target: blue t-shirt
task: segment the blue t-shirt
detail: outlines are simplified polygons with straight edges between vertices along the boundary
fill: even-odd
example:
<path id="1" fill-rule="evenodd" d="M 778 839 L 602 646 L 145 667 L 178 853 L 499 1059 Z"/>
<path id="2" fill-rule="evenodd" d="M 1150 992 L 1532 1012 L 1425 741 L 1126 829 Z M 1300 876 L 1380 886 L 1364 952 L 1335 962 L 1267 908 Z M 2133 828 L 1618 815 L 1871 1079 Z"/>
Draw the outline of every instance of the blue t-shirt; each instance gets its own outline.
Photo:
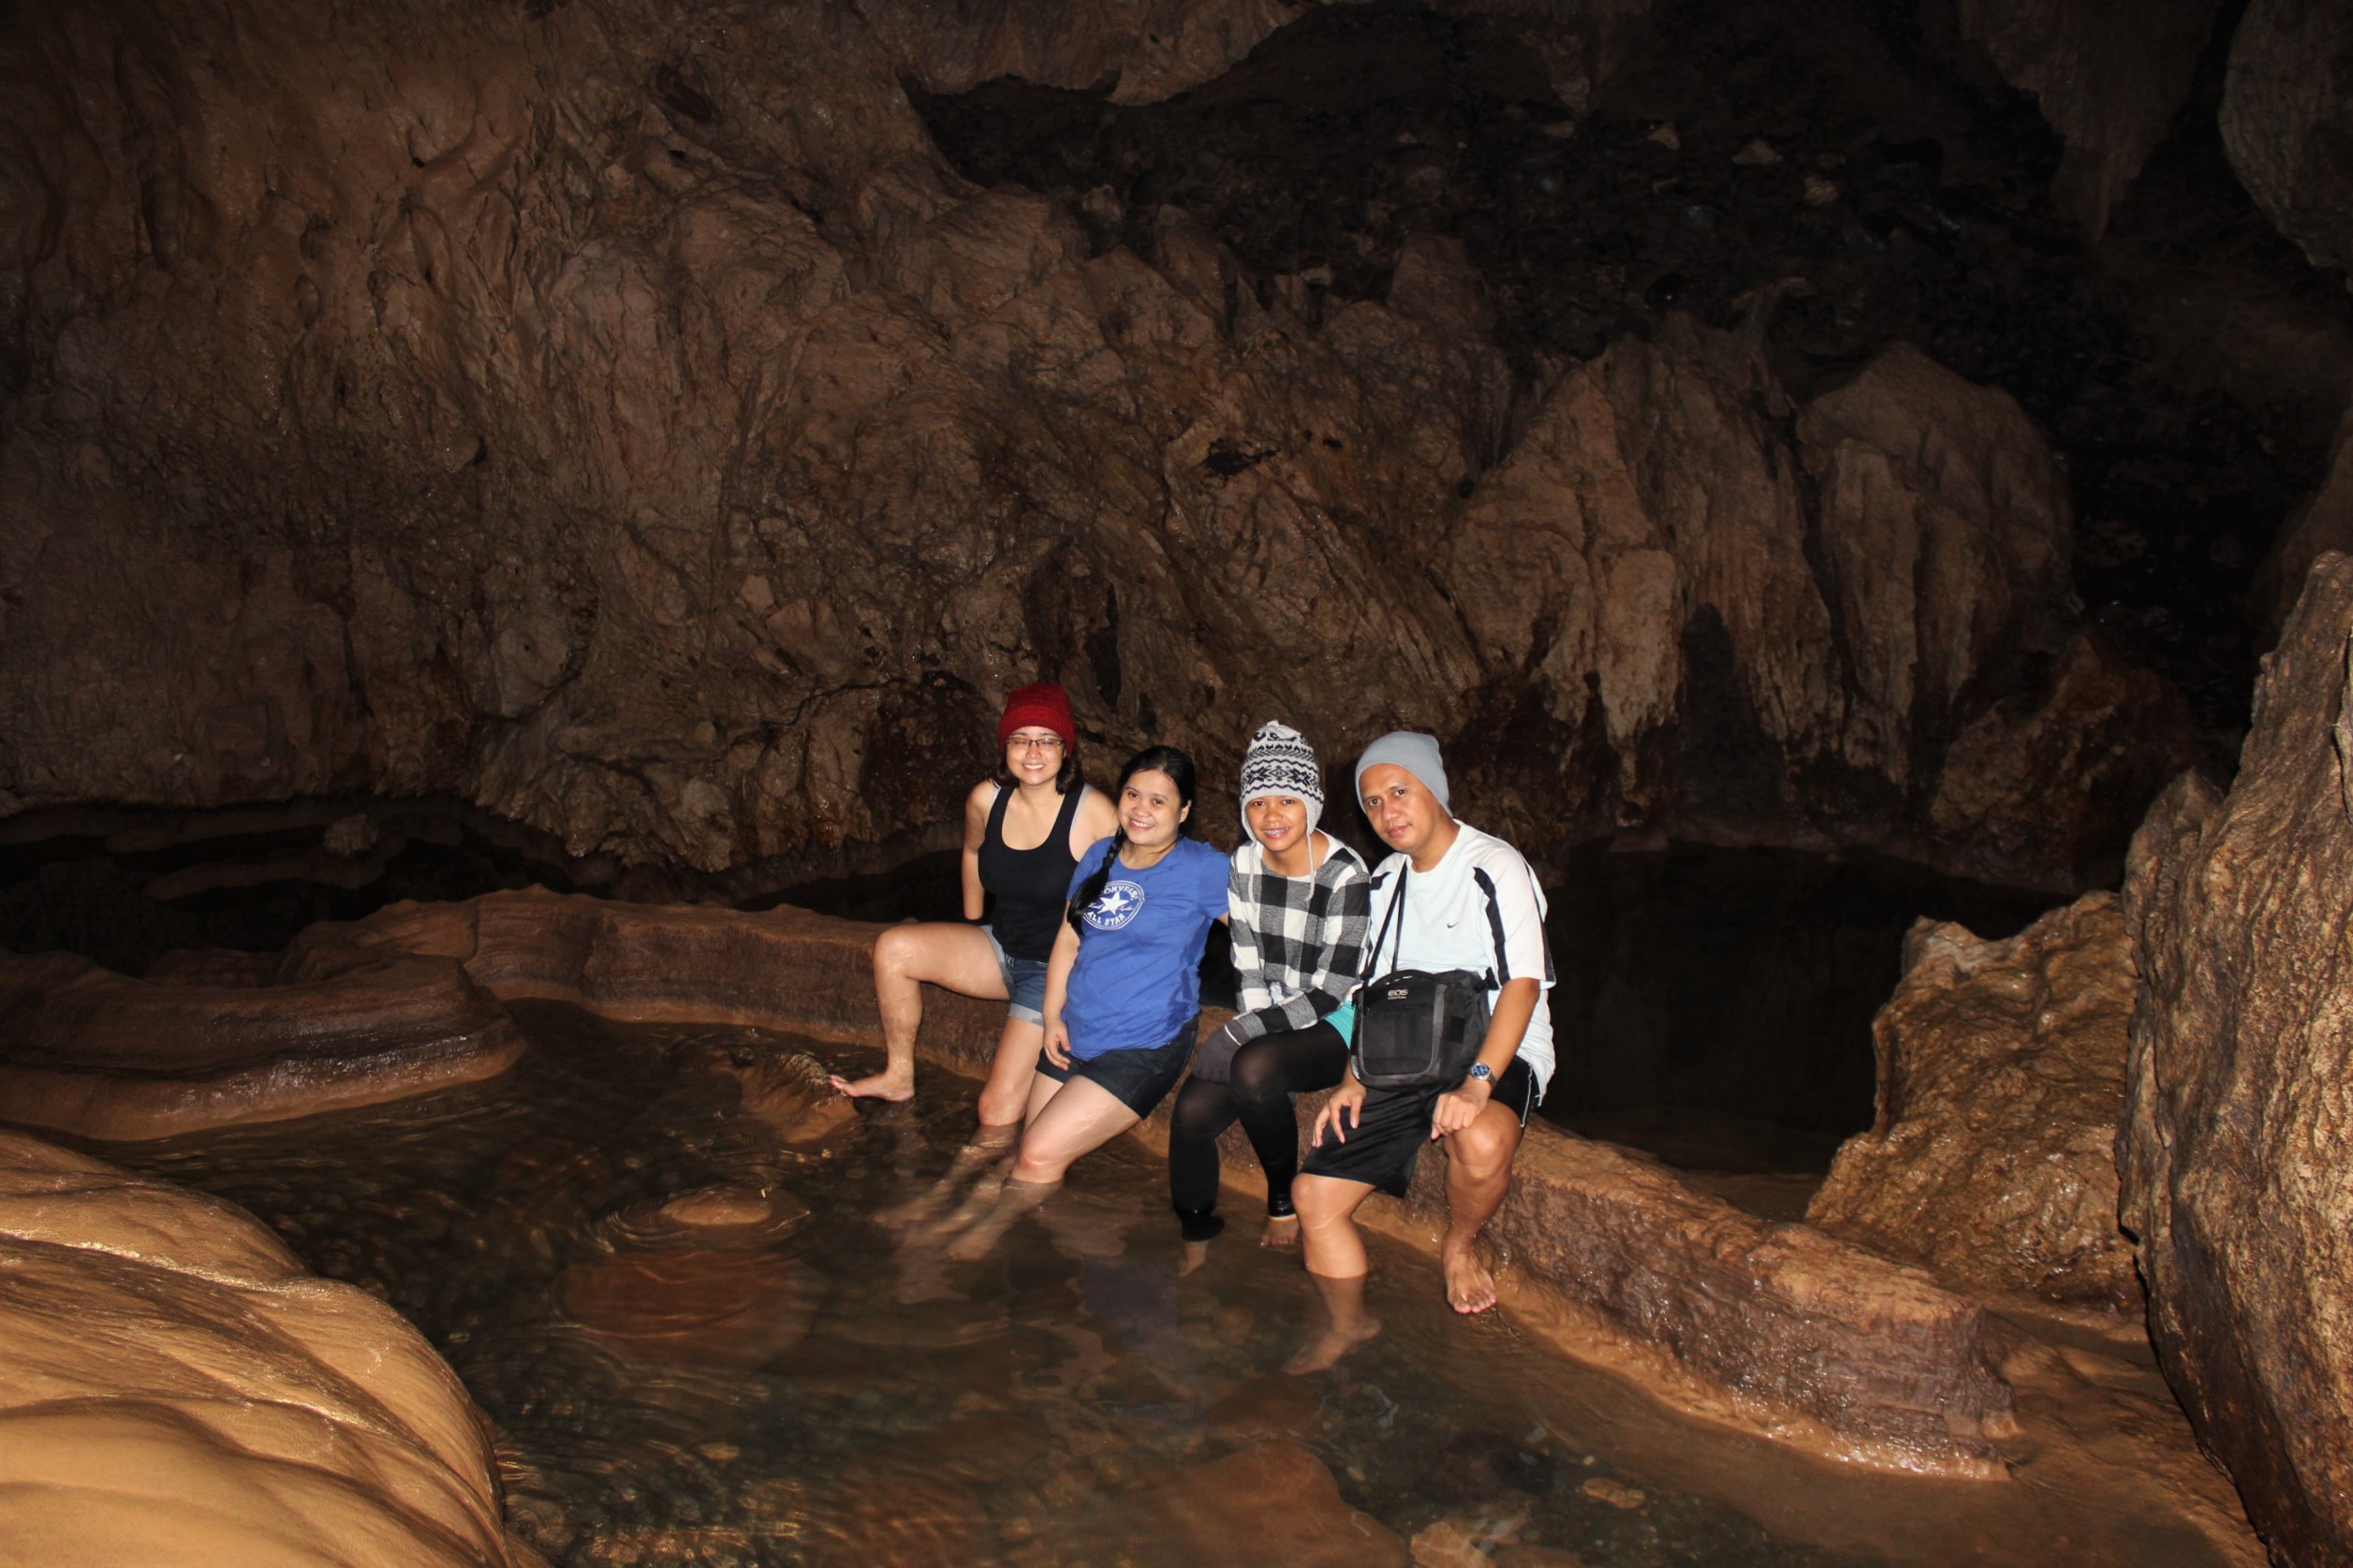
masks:
<path id="1" fill-rule="evenodd" d="M 1199 970 L 1210 924 L 1227 913 L 1228 856 L 1203 842 L 1182 838 L 1151 868 L 1136 872 L 1114 858 L 1104 892 L 1081 916 L 1082 940 L 1068 981 L 1063 1015 L 1074 1058 L 1088 1060 L 1110 1050 L 1164 1046 L 1199 1009 Z M 1071 899 L 1101 863 L 1103 850 L 1083 855 L 1069 883 Z"/>

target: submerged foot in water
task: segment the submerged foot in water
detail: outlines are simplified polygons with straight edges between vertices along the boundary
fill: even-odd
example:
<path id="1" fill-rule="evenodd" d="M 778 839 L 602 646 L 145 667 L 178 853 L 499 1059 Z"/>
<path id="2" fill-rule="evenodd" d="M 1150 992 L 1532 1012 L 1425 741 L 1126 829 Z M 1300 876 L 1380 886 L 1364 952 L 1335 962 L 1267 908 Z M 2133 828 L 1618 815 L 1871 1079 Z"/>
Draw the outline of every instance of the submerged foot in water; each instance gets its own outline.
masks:
<path id="1" fill-rule="evenodd" d="M 1327 1319 L 1326 1326 L 1309 1338 L 1285 1365 L 1284 1371 L 1295 1376 L 1328 1370 L 1353 1350 L 1379 1335 L 1382 1326 L 1364 1307 L 1365 1276 L 1336 1278 L 1310 1273 L 1310 1278 L 1317 1289 Z"/>

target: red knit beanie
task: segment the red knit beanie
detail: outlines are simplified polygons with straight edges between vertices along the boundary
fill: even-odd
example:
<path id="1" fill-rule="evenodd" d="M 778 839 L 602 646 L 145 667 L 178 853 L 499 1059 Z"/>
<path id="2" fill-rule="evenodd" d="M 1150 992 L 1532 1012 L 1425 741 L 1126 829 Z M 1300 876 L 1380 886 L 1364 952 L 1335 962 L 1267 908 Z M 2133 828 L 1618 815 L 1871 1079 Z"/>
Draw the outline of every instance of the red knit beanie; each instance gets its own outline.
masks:
<path id="1" fill-rule="evenodd" d="M 1030 726 L 1046 726 L 1061 738 L 1066 748 L 1075 746 L 1075 725 L 1069 700 L 1063 687 L 1056 682 L 1043 681 L 1019 687 L 1009 694 L 998 728 L 999 745 L 1002 750 L 1016 730 Z"/>

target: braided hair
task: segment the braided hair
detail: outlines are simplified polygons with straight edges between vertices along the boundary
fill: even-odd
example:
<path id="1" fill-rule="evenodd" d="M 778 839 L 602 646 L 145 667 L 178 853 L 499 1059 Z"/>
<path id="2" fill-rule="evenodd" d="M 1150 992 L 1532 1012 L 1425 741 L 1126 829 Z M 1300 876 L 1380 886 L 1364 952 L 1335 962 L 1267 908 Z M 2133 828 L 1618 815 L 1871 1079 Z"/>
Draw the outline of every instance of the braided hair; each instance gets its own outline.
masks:
<path id="1" fill-rule="evenodd" d="M 1184 808 L 1193 804 L 1196 789 L 1196 768 L 1192 758 L 1180 749 L 1157 744 L 1136 754 L 1123 766 L 1110 796 L 1116 809 L 1131 778 L 1140 771 L 1154 770 L 1165 773 L 1175 786 Z M 1088 932 L 1081 916 L 1100 898 L 1109 883 L 1114 859 L 1127 842 L 1124 819 L 1106 845 L 1102 859 L 1072 896 L 1066 918 L 1083 939 Z M 1179 833 L 1182 837 L 1184 826 L 1180 821 Z"/>

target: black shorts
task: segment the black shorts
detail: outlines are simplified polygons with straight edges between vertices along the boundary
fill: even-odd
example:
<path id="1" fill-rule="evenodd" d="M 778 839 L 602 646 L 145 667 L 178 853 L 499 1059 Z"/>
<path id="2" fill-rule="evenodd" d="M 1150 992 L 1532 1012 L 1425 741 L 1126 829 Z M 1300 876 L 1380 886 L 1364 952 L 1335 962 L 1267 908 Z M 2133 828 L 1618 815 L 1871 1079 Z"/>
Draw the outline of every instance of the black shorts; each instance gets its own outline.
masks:
<path id="1" fill-rule="evenodd" d="M 1041 1047 L 1036 1070 L 1059 1083 L 1076 1077 L 1096 1083 L 1141 1118 L 1148 1117 L 1183 1076 L 1196 1047 L 1197 1019 L 1188 1019 L 1174 1037 L 1162 1046 L 1112 1049 L 1086 1059 L 1074 1058 L 1070 1068 L 1056 1067 Z"/>
<path id="2" fill-rule="evenodd" d="M 1449 1086 L 1418 1089 L 1368 1091 L 1354 1127 L 1347 1129 L 1344 1143 L 1327 1128 L 1322 1145 L 1310 1149 L 1301 1166 L 1301 1174 L 1360 1182 L 1394 1197 L 1404 1197 L 1410 1186 L 1419 1151 L 1430 1141 L 1435 1103 Z M 1514 1112 L 1523 1129 L 1538 1097 L 1535 1077 L 1524 1060 L 1516 1057 L 1497 1081 L 1490 1102 Z"/>

